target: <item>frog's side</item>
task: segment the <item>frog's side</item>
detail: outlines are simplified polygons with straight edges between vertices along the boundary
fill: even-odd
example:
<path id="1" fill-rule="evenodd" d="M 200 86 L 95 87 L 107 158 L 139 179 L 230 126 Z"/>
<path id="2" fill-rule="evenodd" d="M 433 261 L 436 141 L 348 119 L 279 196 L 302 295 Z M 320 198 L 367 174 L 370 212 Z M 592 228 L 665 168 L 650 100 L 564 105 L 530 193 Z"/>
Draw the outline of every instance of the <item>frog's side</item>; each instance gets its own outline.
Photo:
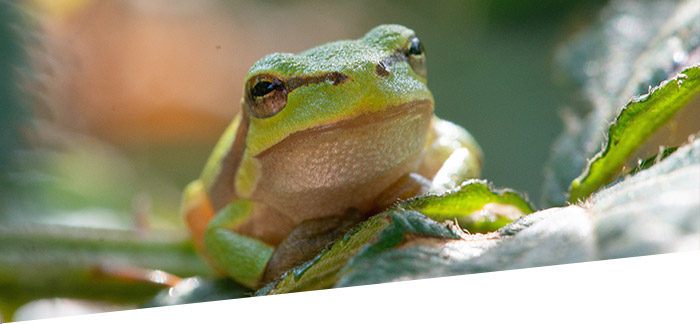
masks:
<path id="1" fill-rule="evenodd" d="M 422 47 L 412 30 L 398 25 L 382 25 L 373 29 L 361 39 L 329 43 L 297 54 L 279 53 L 269 55 L 254 64 L 247 76 L 241 110 L 215 148 L 200 178 L 187 186 L 183 203 L 183 212 L 199 249 L 223 272 L 247 286 L 255 287 L 313 253 L 345 230 L 367 216 L 397 201 L 428 191 L 438 191 L 452 187 L 480 173 L 481 150 L 471 136 L 462 128 L 433 116 L 433 97 L 426 85 L 425 59 Z M 294 254 L 309 249 L 311 253 Z"/>

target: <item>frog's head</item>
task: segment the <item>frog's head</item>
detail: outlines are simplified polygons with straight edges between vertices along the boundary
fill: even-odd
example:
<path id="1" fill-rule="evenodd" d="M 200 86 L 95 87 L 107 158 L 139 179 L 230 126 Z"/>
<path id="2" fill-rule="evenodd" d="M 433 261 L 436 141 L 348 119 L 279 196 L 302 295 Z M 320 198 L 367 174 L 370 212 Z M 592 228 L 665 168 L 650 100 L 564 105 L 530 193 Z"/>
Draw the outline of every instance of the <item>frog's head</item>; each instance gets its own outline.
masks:
<path id="1" fill-rule="evenodd" d="M 277 53 L 266 56 L 253 65 L 247 75 L 242 103 L 242 107 L 250 122 L 246 141 L 248 153 L 254 156 L 279 143 L 291 134 L 315 128 L 326 128 L 362 116 L 375 115 L 380 119 L 414 109 L 422 114 L 431 114 L 433 107 L 433 98 L 426 85 L 425 57 L 421 43 L 412 30 L 399 25 L 381 25 L 371 30 L 362 38 L 328 43 L 297 54 Z"/>

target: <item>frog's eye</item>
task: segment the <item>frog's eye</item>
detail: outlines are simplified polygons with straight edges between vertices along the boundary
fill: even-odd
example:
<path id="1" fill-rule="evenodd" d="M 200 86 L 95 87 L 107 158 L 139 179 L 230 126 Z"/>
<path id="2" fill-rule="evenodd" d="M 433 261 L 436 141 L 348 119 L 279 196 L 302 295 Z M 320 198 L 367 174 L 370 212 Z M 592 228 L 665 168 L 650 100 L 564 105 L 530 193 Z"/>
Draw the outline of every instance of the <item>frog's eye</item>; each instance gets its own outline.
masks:
<path id="1" fill-rule="evenodd" d="M 423 46 L 419 39 L 416 37 L 411 37 L 413 38 L 409 39 L 408 54 L 411 55 L 415 56 L 419 56 L 423 54 Z"/>
<path id="2" fill-rule="evenodd" d="M 409 38 L 407 43 L 405 52 L 408 59 L 409 64 L 413 69 L 415 73 L 424 78 L 426 77 L 425 57 L 424 50 L 423 46 L 421 42 L 416 36 Z"/>
<path id="3" fill-rule="evenodd" d="M 249 113 L 256 118 L 265 118 L 273 116 L 280 112 L 286 106 L 287 98 L 287 92 L 285 82 L 279 78 L 269 75 L 259 75 L 252 78 L 247 82 L 245 100 L 247 104 Z"/>

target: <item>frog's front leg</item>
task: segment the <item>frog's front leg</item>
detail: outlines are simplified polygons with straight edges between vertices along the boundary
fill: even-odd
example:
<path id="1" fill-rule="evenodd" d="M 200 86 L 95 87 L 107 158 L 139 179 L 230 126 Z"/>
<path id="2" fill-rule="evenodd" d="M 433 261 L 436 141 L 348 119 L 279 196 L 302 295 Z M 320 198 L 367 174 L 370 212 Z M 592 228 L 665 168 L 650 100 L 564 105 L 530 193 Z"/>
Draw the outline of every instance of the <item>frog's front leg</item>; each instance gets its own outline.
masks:
<path id="1" fill-rule="evenodd" d="M 241 226 L 252 217 L 257 203 L 247 200 L 238 199 L 230 203 L 215 214 L 208 195 L 201 181 L 197 180 L 187 186 L 184 193 L 182 210 L 191 232 L 196 246 L 202 255 L 220 272 L 251 288 L 256 288 L 263 274 L 266 265 L 273 253 L 275 246 L 241 233 L 247 233 L 251 230 L 240 230 Z M 257 208 L 258 211 L 265 208 Z"/>
<path id="2" fill-rule="evenodd" d="M 433 117 L 427 139 L 424 159 L 418 173 L 433 180 L 429 192 L 440 193 L 458 186 L 464 181 L 473 178 L 479 177 L 481 173 L 482 158 L 483 154 L 480 147 L 471 135 L 464 129 L 448 121 Z"/>
<path id="3" fill-rule="evenodd" d="M 267 264 L 273 254 L 275 247 L 260 240 L 240 233 L 234 229 L 248 220 L 255 207 L 256 202 L 240 199 L 234 201 L 219 211 L 207 227 L 203 236 L 203 244 L 207 254 L 221 271 L 235 280 L 251 288 L 257 288 L 265 270 Z"/>

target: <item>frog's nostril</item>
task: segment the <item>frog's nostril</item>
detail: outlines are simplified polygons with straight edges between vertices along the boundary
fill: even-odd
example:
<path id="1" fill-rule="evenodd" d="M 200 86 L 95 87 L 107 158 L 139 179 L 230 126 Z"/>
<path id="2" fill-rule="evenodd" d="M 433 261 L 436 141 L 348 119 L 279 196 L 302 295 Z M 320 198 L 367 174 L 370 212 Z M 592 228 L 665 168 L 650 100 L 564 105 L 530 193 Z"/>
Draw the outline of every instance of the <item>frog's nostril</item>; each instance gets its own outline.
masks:
<path id="1" fill-rule="evenodd" d="M 389 75 L 389 72 L 384 62 L 379 62 L 375 67 L 375 72 L 378 76 L 383 77 L 385 77 Z"/>
<path id="2" fill-rule="evenodd" d="M 351 77 L 346 74 L 336 71 L 331 72 L 321 73 L 316 74 L 300 76 L 296 76 L 292 77 L 287 80 L 287 88 L 289 92 L 291 92 L 298 88 L 306 86 L 312 84 L 316 84 L 328 81 L 333 85 L 338 86 L 351 79 Z"/>

